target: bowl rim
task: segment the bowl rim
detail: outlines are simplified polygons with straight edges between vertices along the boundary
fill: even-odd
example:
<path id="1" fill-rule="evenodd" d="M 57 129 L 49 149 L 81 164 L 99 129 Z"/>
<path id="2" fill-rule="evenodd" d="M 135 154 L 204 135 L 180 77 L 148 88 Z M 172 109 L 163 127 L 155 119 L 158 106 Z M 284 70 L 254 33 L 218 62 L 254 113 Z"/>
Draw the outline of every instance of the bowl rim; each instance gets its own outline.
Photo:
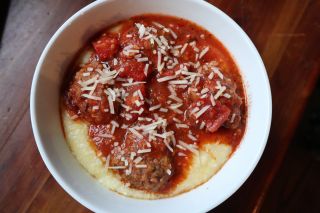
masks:
<path id="1" fill-rule="evenodd" d="M 65 21 L 52 36 L 46 45 L 40 57 L 35 70 L 32 81 L 30 97 L 30 112 L 32 129 L 36 144 L 40 154 L 44 162 L 50 173 L 63 189 L 72 197 L 87 208 L 93 211 L 101 211 L 93 205 L 79 194 L 65 181 L 63 177 L 52 164 L 48 157 L 41 138 L 38 126 L 37 118 L 36 101 L 37 98 L 36 93 L 38 86 L 39 78 L 42 66 L 50 49 L 60 34 L 80 16 L 103 3 L 117 1 L 115 0 L 100 0 L 91 3 L 82 8 Z M 266 107 L 268 116 L 266 122 L 266 127 L 262 139 L 263 143 L 259 148 L 255 157 L 253 165 L 247 172 L 244 178 L 227 193 L 222 196 L 214 203 L 209 203 L 200 210 L 203 211 L 208 211 L 219 205 L 227 199 L 239 189 L 252 173 L 261 158 L 267 142 L 270 131 L 272 116 L 272 98 L 269 80 L 265 66 L 259 53 L 255 46 L 249 37 L 239 25 L 235 21 L 222 11 L 215 6 L 203 0 L 187 0 L 196 4 L 202 4 L 202 6 L 209 7 L 225 19 L 233 27 L 242 34 L 245 39 L 245 41 L 257 57 L 256 59 L 262 70 L 263 78 L 266 88 L 267 97 L 265 97 L 268 104 Z M 108 210 L 103 210 L 104 212 L 108 212 Z"/>

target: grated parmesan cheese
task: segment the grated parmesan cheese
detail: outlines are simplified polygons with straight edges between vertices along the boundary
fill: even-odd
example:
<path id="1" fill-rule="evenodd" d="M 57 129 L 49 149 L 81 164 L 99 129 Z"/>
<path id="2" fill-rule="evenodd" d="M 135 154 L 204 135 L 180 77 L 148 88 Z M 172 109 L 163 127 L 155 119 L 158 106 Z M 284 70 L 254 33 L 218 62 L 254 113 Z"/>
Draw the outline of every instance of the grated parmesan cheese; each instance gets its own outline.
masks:
<path id="1" fill-rule="evenodd" d="M 109 134 L 97 134 L 98 137 L 105 138 L 113 138 L 113 136 Z"/>
<path id="2" fill-rule="evenodd" d="M 176 85 L 188 84 L 190 83 L 186 80 L 172 80 L 174 81 L 169 81 L 169 84 Z"/>
<path id="3" fill-rule="evenodd" d="M 188 43 L 185 43 L 180 52 L 180 55 L 182 55 L 185 51 L 188 45 Z"/>
<path id="4" fill-rule="evenodd" d="M 99 97 L 87 94 L 82 94 L 81 96 L 86 98 L 98 101 L 101 101 L 101 97 Z"/>
<path id="5" fill-rule="evenodd" d="M 210 107 L 210 105 L 207 105 L 205 106 L 199 111 L 195 114 L 195 117 L 198 118 L 207 111 Z"/>
<path id="6" fill-rule="evenodd" d="M 217 74 L 221 80 L 222 78 L 223 80 L 223 75 L 220 70 L 216 67 L 214 67 L 213 70 L 213 72 Z"/>
<path id="7" fill-rule="evenodd" d="M 226 89 L 226 87 L 224 86 L 222 86 L 219 91 L 215 94 L 214 99 L 217 100 L 223 93 Z"/>
<path id="8" fill-rule="evenodd" d="M 138 57 L 137 62 L 145 62 L 149 60 L 147 57 L 142 57 L 144 58 L 139 58 Z"/>
<path id="9" fill-rule="evenodd" d="M 205 122 L 202 121 L 199 128 L 202 129 L 205 127 Z"/>
<path id="10" fill-rule="evenodd" d="M 164 76 L 166 77 L 158 78 L 157 81 L 159 82 L 163 82 L 171 80 L 176 78 L 178 76 Z"/>
<path id="11" fill-rule="evenodd" d="M 161 106 L 161 104 L 157 104 L 159 105 L 151 106 L 149 109 L 149 111 L 153 111 L 160 108 Z"/>
<path id="12" fill-rule="evenodd" d="M 127 83 L 123 83 L 122 86 L 126 87 L 140 84 L 144 84 L 147 82 L 141 81 L 140 82 L 136 81 L 138 82 L 133 82 L 129 83 L 131 82 Z"/>
<path id="13" fill-rule="evenodd" d="M 209 47 L 204 48 L 200 53 L 199 58 L 200 59 L 209 51 Z"/>
<path id="14" fill-rule="evenodd" d="M 124 169 L 127 167 L 125 166 L 109 166 L 109 169 L 120 170 L 120 169 Z"/>
<path id="15" fill-rule="evenodd" d="M 136 168 L 147 168 L 147 165 L 135 165 Z"/>
<path id="16" fill-rule="evenodd" d="M 144 71 L 144 75 L 147 76 L 149 67 L 149 66 L 148 62 L 145 66 Z"/>
<path id="17" fill-rule="evenodd" d="M 143 150 L 138 150 L 137 152 L 138 154 L 142 154 L 151 152 L 151 149 L 141 149 Z"/>
<path id="18" fill-rule="evenodd" d="M 140 139 L 143 139 L 143 135 L 141 135 L 138 131 L 133 128 L 129 128 L 129 132 L 130 131 Z M 138 151 L 138 153 L 139 153 L 139 152 Z"/>
<path id="19" fill-rule="evenodd" d="M 233 123 L 236 115 L 237 114 L 233 113 L 231 119 L 230 118 L 230 123 Z"/>
<path id="20" fill-rule="evenodd" d="M 189 126 L 187 124 L 179 123 L 175 125 L 177 126 L 175 127 L 180 128 L 189 128 Z"/>

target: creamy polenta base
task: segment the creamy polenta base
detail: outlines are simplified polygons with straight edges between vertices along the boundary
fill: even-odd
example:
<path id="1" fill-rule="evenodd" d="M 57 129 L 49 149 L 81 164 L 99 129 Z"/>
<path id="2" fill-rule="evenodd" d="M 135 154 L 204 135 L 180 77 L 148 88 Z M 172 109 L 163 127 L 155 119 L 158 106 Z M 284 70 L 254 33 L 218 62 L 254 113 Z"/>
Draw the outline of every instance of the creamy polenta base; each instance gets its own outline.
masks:
<path id="1" fill-rule="evenodd" d="M 70 119 L 71 118 L 66 110 L 62 109 L 62 118 L 67 142 L 73 154 L 84 168 L 100 183 L 106 188 L 123 195 L 134 198 L 143 199 L 156 199 L 174 196 L 190 190 L 208 181 L 212 176 L 218 172 L 218 171 L 229 158 L 232 152 L 231 146 L 223 144 L 218 141 L 214 142 L 211 141 L 199 149 L 199 155 L 193 155 L 188 174 L 185 179 L 168 193 L 164 194 L 149 193 L 141 190 L 132 189 L 120 181 L 120 176 L 110 170 L 106 169 L 104 160 L 98 156 L 96 151 L 91 144 L 88 133 L 88 124 L 82 121 Z"/>

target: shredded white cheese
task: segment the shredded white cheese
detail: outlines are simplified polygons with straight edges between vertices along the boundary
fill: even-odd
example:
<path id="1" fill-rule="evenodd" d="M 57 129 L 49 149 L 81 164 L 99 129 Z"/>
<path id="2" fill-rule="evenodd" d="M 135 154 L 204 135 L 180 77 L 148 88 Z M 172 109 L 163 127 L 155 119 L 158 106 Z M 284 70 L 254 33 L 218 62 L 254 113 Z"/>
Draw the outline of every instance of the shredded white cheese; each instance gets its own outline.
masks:
<path id="1" fill-rule="evenodd" d="M 195 117 L 198 118 L 207 111 L 210 107 L 210 105 L 207 105 L 205 106 L 199 111 L 195 114 Z"/>
<path id="2" fill-rule="evenodd" d="M 129 132 L 130 131 L 136 136 L 140 139 L 143 139 L 143 135 L 141 135 L 138 131 L 133 128 L 129 128 Z M 139 152 L 138 151 L 138 153 L 139 153 Z"/>
<path id="3" fill-rule="evenodd" d="M 199 58 L 200 59 L 209 51 L 209 47 L 204 48 L 200 53 Z"/>

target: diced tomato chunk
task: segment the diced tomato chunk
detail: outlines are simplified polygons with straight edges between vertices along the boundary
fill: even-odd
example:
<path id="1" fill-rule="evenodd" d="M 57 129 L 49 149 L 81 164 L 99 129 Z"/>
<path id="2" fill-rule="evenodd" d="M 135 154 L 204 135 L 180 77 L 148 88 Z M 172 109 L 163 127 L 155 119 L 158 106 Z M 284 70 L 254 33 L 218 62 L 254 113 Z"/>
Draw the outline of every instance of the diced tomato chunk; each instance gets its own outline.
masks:
<path id="1" fill-rule="evenodd" d="M 111 58 L 118 52 L 119 46 L 118 36 L 114 34 L 103 34 L 100 38 L 92 43 L 95 50 L 101 60 L 103 61 Z"/>
<path id="2" fill-rule="evenodd" d="M 137 62 L 137 60 L 135 59 L 120 58 L 119 64 L 115 67 L 118 70 L 122 68 L 124 70 L 119 73 L 119 77 L 126 78 L 131 78 L 135 81 L 141 81 L 145 80 L 152 70 L 151 65 L 148 65 L 146 74 L 145 71 L 146 66 L 145 62 Z"/>

